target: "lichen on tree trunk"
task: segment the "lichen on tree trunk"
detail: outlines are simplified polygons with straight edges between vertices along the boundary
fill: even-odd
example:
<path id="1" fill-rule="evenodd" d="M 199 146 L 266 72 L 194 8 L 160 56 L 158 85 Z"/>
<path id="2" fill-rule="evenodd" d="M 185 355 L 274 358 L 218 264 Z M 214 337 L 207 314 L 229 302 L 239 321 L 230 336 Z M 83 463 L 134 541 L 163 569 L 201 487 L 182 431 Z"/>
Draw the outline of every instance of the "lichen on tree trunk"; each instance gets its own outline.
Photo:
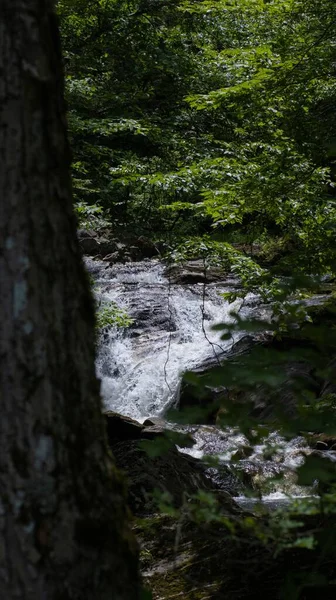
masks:
<path id="1" fill-rule="evenodd" d="M 123 483 L 108 452 L 100 408 L 99 385 L 95 375 L 94 308 L 76 237 L 76 221 L 73 213 L 69 170 L 70 158 L 66 131 L 62 65 L 57 23 L 52 0 L 0 0 L 0 282 L 0 359 L 0 597 L 5 599 L 46 600 L 130 600 L 138 598 L 138 569 L 136 544 L 128 528 Z"/>

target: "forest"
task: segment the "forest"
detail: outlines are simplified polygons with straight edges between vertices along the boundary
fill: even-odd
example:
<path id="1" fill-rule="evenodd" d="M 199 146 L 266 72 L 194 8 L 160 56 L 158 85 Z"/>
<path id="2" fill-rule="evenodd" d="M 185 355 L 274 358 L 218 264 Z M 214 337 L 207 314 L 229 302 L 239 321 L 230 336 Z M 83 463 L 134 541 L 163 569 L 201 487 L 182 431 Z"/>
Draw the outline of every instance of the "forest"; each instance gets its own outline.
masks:
<path id="1" fill-rule="evenodd" d="M 4 359 L 0 381 L 1 424 L 0 583 L 3 598 L 23 600 L 309 600 L 336 597 L 336 9 L 335 0 L 57 0 L 21 0 L 12 14 L 9 0 L 0 9 L 0 71 L 5 74 L 1 97 L 0 146 L 4 159 L 0 181 L 3 206 L 0 251 L 2 292 L 0 354 Z"/>
<path id="2" fill-rule="evenodd" d="M 81 227 L 123 240 L 128 244 L 153 246 L 169 265 L 200 258 L 210 281 L 213 267 L 238 277 L 243 289 L 226 292 L 225 299 L 232 303 L 238 295 L 253 293 L 272 306 L 271 323 L 252 315 L 217 325 L 223 341 L 243 329 L 259 339 L 262 331 L 271 331 L 272 342 L 258 343 L 247 354 L 197 377 L 187 374 L 179 414 L 171 414 L 173 422 L 209 423 L 215 410 L 217 426 L 241 428 L 249 444 L 230 456 L 234 464 L 277 427 L 289 441 L 301 434 L 315 450 L 299 468 L 298 480 L 306 484 L 319 481 L 326 513 L 333 513 L 334 455 L 322 452 L 332 447 L 335 433 L 335 316 L 333 284 L 335 273 L 336 228 L 335 167 L 336 149 L 335 4 L 327 0 L 145 1 L 59 2 L 63 40 L 70 135 L 73 153 L 73 178 L 75 205 Z M 299 547 L 328 556 L 334 542 L 319 541 L 319 533 L 313 533 L 320 507 L 298 505 L 256 535 L 269 540 L 279 535 L 279 547 Z M 297 568 L 287 586 L 281 598 L 305 597 L 299 575 L 307 585 L 307 566 Z M 193 508 L 200 521 L 221 521 L 210 497 L 196 498 L 202 508 Z M 324 565 L 311 576 L 312 597 L 334 577 Z M 230 598 L 268 597 L 270 589 L 237 590 L 233 582 Z M 185 598 L 221 598 L 223 582 L 209 592 L 178 591 Z M 171 587 L 158 584 L 158 597 L 178 597 L 174 576 Z M 231 394 L 215 395 L 203 390 L 213 386 L 231 389 Z M 324 293 L 324 306 L 310 306 L 305 300 Z M 254 406 L 257 395 L 273 406 L 263 411 Z M 213 565 L 208 571 L 210 587 L 219 572 Z M 276 449 L 265 444 L 264 454 L 276 454 Z M 288 363 L 293 371 L 288 379 Z"/>

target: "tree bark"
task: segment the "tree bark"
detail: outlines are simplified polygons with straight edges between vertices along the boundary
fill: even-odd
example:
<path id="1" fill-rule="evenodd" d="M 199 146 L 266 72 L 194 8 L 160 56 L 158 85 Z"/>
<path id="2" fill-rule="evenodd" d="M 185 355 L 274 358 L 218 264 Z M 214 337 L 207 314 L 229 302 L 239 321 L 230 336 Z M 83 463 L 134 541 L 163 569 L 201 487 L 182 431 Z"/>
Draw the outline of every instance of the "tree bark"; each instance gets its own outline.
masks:
<path id="1" fill-rule="evenodd" d="M 4 600 L 132 600 L 138 598 L 138 576 L 137 547 L 127 524 L 123 482 L 115 468 L 108 450 L 100 404 L 99 385 L 95 375 L 94 307 L 76 236 L 76 223 L 73 211 L 69 170 L 70 161 L 66 130 L 61 56 L 58 29 L 52 0 L 0 0 L 0 319 L 0 597 Z"/>

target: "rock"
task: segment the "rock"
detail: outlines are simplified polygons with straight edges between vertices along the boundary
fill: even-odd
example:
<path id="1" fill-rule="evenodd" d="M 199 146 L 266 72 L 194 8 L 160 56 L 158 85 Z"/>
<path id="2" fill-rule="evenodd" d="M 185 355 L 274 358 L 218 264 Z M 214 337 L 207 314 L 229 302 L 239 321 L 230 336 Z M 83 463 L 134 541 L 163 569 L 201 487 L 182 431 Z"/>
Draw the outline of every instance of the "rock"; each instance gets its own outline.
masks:
<path id="1" fill-rule="evenodd" d="M 218 469 L 215 476 L 201 461 L 187 454 L 181 452 L 175 447 L 190 447 L 196 442 L 190 433 L 168 430 L 163 427 L 164 423 L 161 419 L 153 420 L 158 423 L 147 427 L 130 418 L 110 411 L 105 414 L 107 424 L 108 438 L 118 467 L 124 471 L 127 477 L 129 493 L 129 503 L 135 514 L 146 514 L 156 509 L 156 502 L 153 498 L 153 492 L 158 489 L 161 493 L 168 492 L 174 506 L 180 506 L 187 498 L 201 490 L 208 491 L 214 490 L 221 502 L 228 503 L 228 498 L 225 491 L 232 488 L 233 476 L 229 468 L 223 466 L 219 475 Z M 146 422 L 154 422 L 151 418 Z"/>
<path id="2" fill-rule="evenodd" d="M 315 445 L 315 449 L 317 450 L 324 451 L 328 450 L 328 444 L 322 441 L 318 441 Z"/>
<path id="3" fill-rule="evenodd" d="M 80 247 L 84 254 L 91 255 L 95 255 L 99 254 L 100 245 L 94 232 L 89 230 L 78 230 L 78 236 Z"/>
<path id="4" fill-rule="evenodd" d="M 190 433 L 186 433 L 167 429 L 164 420 L 157 418 L 148 419 L 142 424 L 131 418 L 112 411 L 105 412 L 107 427 L 108 439 L 112 448 L 121 441 L 148 440 L 152 440 L 165 439 L 165 446 L 170 446 L 177 445 L 182 448 L 190 448 L 195 444 L 195 440 Z M 154 425 L 145 425 L 149 423 L 155 423 Z"/>
<path id="5" fill-rule="evenodd" d="M 211 479 L 216 496 L 218 498 L 218 494 L 222 492 L 230 497 L 237 497 L 245 494 L 245 492 L 251 488 L 250 481 L 249 479 L 245 481 L 244 474 L 239 472 L 237 469 L 235 474 L 227 464 L 223 463 L 215 467 L 210 467 L 206 469 L 206 475 Z"/>
<path id="6" fill-rule="evenodd" d="M 322 433 L 317 434 L 313 434 L 308 437 L 307 441 L 310 447 L 317 450 L 336 450 L 336 437 L 331 435 Z"/>
<path id="7" fill-rule="evenodd" d="M 141 237 L 137 238 L 136 244 L 139 249 L 141 252 L 142 259 L 148 258 L 152 258 L 158 255 L 160 251 L 157 245 L 149 239 L 143 236 L 139 236 Z"/>
<path id="8" fill-rule="evenodd" d="M 105 255 L 101 252 L 100 256 L 101 256 L 103 261 L 107 262 L 111 265 L 118 263 L 123 263 L 131 262 L 131 257 L 128 246 L 121 243 L 116 240 L 115 242 L 115 248 L 114 252 Z"/>
<path id="9" fill-rule="evenodd" d="M 202 387 L 202 383 L 200 380 L 200 386 L 194 385 L 183 380 L 182 381 L 178 403 L 179 410 L 185 413 L 187 422 L 195 424 L 206 424 L 208 425 L 215 424 L 219 408 L 220 408 L 221 402 L 225 397 L 225 389 L 212 388 L 209 386 Z"/>
<path id="10" fill-rule="evenodd" d="M 144 426 L 130 417 L 124 416 L 112 411 L 107 411 L 105 415 L 107 426 L 107 431 L 109 443 L 112 447 L 118 443 L 127 440 L 137 440 L 141 439 L 142 431 L 144 430 Z"/>
<path id="11" fill-rule="evenodd" d="M 227 531 L 221 524 L 197 525 L 189 515 L 185 516 L 180 525 L 174 518 L 164 515 L 156 515 L 136 525 L 136 535 L 140 542 L 141 554 L 141 568 L 146 584 L 151 590 L 154 600 L 180 600 L 213 599 L 220 600 L 232 598 L 248 598 L 247 590 L 254 590 L 249 584 L 249 579 L 254 580 L 248 573 L 250 569 L 242 569 L 238 567 L 244 554 L 244 545 L 238 541 L 236 536 L 229 539 Z M 234 519 L 231 526 L 235 526 Z M 242 590 L 247 594 L 240 594 Z"/>
<path id="12" fill-rule="evenodd" d="M 336 400 L 336 383 L 334 379 L 335 378 L 331 376 L 335 373 L 336 369 L 336 358 L 334 358 L 328 363 L 327 367 L 330 373 L 329 377 L 324 381 L 321 391 L 321 398 L 332 395 L 335 396 L 335 400 Z M 335 401 L 335 405 L 336 405 L 336 401 Z"/>
<path id="13" fill-rule="evenodd" d="M 254 452 L 254 448 L 248 445 L 243 445 L 232 455 L 232 459 L 234 462 L 238 461 L 243 460 L 250 457 Z"/>
<path id="14" fill-rule="evenodd" d="M 193 437 L 191 433 L 187 433 L 176 431 L 172 431 L 172 429 L 169 433 L 169 437 L 172 441 L 174 443 L 180 448 L 190 448 L 195 445 L 196 441 L 194 437 Z"/>
<path id="15" fill-rule="evenodd" d="M 142 236 L 135 238 L 125 237 L 126 242 L 121 242 L 115 237 L 111 231 L 106 231 L 105 235 L 93 230 L 80 229 L 77 233 L 81 249 L 85 255 L 96 256 L 112 264 L 119 262 L 139 261 L 152 258 L 158 255 L 159 251 L 152 241 Z"/>
<path id="16" fill-rule="evenodd" d="M 336 367 L 335 348 L 335 337 L 327 332 L 335 330 L 336 318 L 336 307 L 333 299 L 326 301 L 320 297 L 313 297 L 307 308 L 313 319 L 312 324 L 308 321 L 278 338 L 267 332 L 261 335 L 247 335 L 234 345 L 230 353 L 218 355 L 217 360 L 211 359 L 206 361 L 192 372 L 199 377 L 183 379 L 181 387 L 179 405 L 181 409 L 194 410 L 195 418 L 192 423 L 208 423 L 218 422 L 220 407 L 225 407 L 221 414 L 225 417 L 226 408 L 237 410 L 234 405 L 242 404 L 252 423 L 284 421 L 288 419 L 300 418 L 298 407 L 299 402 L 306 403 L 309 396 L 311 402 L 332 402 L 332 397 L 336 398 L 336 384 L 333 376 Z M 250 383 L 248 373 L 253 374 Z M 317 337 L 316 326 L 319 332 Z"/>
<path id="17" fill-rule="evenodd" d="M 153 258 L 159 255 L 159 250 L 155 244 L 149 239 L 144 236 L 141 236 L 136 238 L 132 238 L 130 241 L 129 249 L 132 260 L 137 261 Z"/>
<path id="18" fill-rule="evenodd" d="M 142 438 L 145 439 L 155 439 L 159 436 L 164 436 L 166 432 L 166 430 L 163 426 L 159 425 L 151 425 L 153 426 L 148 426 L 143 428 L 142 433 Z"/>
<path id="19" fill-rule="evenodd" d="M 174 264 L 167 267 L 164 274 L 169 279 L 171 283 L 182 285 L 186 284 L 205 283 L 209 283 L 223 281 L 228 273 L 219 267 L 210 267 L 204 268 L 204 264 L 202 260 L 192 260 L 183 263 L 182 265 Z"/>
<path id="20" fill-rule="evenodd" d="M 306 390 L 312 394 L 317 394 L 318 390 L 318 383 L 314 378 L 310 365 L 303 362 L 290 362 L 278 366 L 278 371 L 282 378 L 279 382 L 278 386 L 268 385 L 261 383 L 250 387 L 250 389 L 239 389 L 239 384 L 228 391 L 228 396 L 233 403 L 248 405 L 250 406 L 250 417 L 257 422 L 265 422 L 269 423 L 274 422 L 277 418 L 284 419 L 294 419 L 297 415 L 297 405 L 300 400 L 300 388 Z M 275 368 L 271 367 L 271 371 L 275 372 Z M 267 369 L 265 373 L 267 377 Z"/>
<path id="21" fill-rule="evenodd" d="M 152 495 L 156 490 L 160 493 L 167 493 L 173 506 L 179 507 L 200 491 L 216 491 L 216 488 L 210 478 L 206 477 L 205 468 L 201 461 L 179 451 L 173 446 L 158 448 L 155 441 L 147 439 L 144 445 L 136 441 L 123 441 L 112 447 L 117 466 L 125 472 L 128 482 L 129 504 L 135 515 L 145 515 L 157 511 L 157 502 Z M 219 497 L 228 504 L 233 512 L 240 510 L 231 498 L 218 490 Z"/>
<path id="22" fill-rule="evenodd" d="M 108 255 L 112 255 L 118 250 L 117 246 L 117 242 L 113 239 L 109 239 L 99 234 L 95 231 L 91 230 L 84 230 L 82 229 L 77 231 L 80 246 L 84 254 L 91 256 L 96 256 L 102 258 L 106 257 Z"/>
<path id="23" fill-rule="evenodd" d="M 143 425 L 146 427 L 157 426 L 165 427 L 165 420 L 159 417 L 149 417 L 151 418 L 147 418 L 143 423 Z"/>
<path id="24" fill-rule="evenodd" d="M 102 260 L 111 264 L 113 264 L 119 261 L 120 256 L 119 251 L 115 251 L 115 252 L 106 255 Z"/>

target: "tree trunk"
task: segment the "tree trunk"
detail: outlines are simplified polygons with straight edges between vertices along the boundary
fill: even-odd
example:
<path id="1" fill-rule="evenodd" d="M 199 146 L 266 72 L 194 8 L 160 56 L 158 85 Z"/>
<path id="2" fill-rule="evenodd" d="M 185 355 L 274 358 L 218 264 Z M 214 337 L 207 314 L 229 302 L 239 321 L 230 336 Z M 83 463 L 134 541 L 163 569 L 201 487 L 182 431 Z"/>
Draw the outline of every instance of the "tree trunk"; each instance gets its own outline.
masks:
<path id="1" fill-rule="evenodd" d="M 109 454 L 100 407 L 99 384 L 95 375 L 94 308 L 76 237 L 76 222 L 73 214 L 69 170 L 69 151 L 66 132 L 62 69 L 58 29 L 52 0 L 0 0 L 0 290 L 0 360 L 0 597 L 4 600 L 132 600 L 138 597 L 137 546 L 127 526 L 123 484 Z"/>

